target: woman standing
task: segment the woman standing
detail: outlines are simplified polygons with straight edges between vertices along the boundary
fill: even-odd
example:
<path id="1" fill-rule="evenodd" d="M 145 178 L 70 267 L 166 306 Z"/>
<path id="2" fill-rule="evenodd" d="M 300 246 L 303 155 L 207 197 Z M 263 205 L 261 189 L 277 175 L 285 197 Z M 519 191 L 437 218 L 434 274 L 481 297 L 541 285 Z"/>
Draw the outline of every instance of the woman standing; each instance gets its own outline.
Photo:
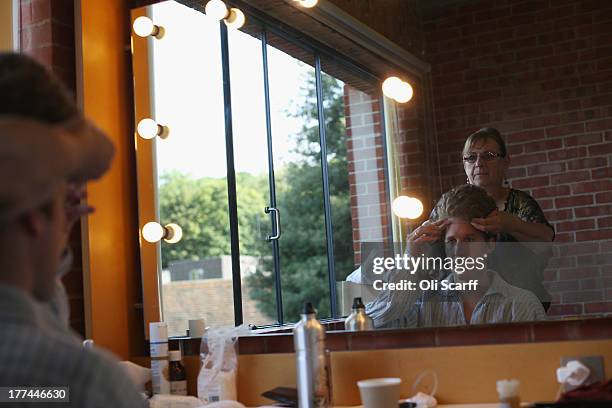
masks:
<path id="1" fill-rule="evenodd" d="M 551 253 L 550 243 L 555 235 L 553 227 L 548 223 L 543 212 L 535 199 L 525 192 L 507 186 L 506 175 L 510 160 L 505 143 L 498 130 L 491 128 L 484 128 L 469 136 L 464 145 L 462 156 L 467 182 L 483 188 L 496 202 L 498 208 L 487 217 L 472 220 L 472 225 L 481 231 L 497 235 L 497 246 L 489 261 L 489 265 L 501 275 L 504 280 L 515 286 L 532 291 L 541 300 L 546 310 L 550 305 L 550 296 L 543 285 L 543 273 Z M 409 235 L 408 241 L 425 242 L 434 242 L 440 240 L 445 226 L 438 216 L 440 202 L 432 211 L 428 220 Z"/>

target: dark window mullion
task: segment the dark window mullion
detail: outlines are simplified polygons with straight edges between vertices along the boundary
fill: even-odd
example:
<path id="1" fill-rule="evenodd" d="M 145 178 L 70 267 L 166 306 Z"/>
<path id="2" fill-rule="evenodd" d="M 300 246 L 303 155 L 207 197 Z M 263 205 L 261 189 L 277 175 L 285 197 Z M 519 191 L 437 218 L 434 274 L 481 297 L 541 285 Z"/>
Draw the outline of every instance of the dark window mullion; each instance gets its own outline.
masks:
<path id="1" fill-rule="evenodd" d="M 237 201 L 236 182 L 234 162 L 231 93 L 228 36 L 226 25 L 221 20 L 220 25 L 220 31 L 222 67 L 225 121 L 226 156 L 227 166 L 227 183 L 230 229 L 231 247 L 232 269 L 233 298 L 234 308 L 235 326 L 243 324 L 240 257 L 239 242 L 239 232 L 237 208 Z"/>
<path id="2" fill-rule="evenodd" d="M 275 188 L 274 163 L 273 156 L 273 146 L 271 124 L 270 102 L 268 61 L 267 48 L 267 33 L 263 29 L 261 35 L 263 70 L 264 88 L 265 106 L 268 153 L 269 182 L 270 198 L 270 207 L 277 207 Z M 284 322 L 282 302 L 279 247 L 278 240 L 271 240 L 273 252 L 273 264 L 275 280 L 275 288 L 277 315 L 278 322 L 282 325 Z M 280 226 L 275 227 L 280 229 Z"/>
<path id="3" fill-rule="evenodd" d="M 331 313 L 333 318 L 338 317 L 337 308 L 335 262 L 334 258 L 333 235 L 331 208 L 328 165 L 327 160 L 326 131 L 325 115 L 323 101 L 323 88 L 320 56 L 315 54 L 315 65 L 316 87 L 319 129 L 319 133 L 322 173 L 324 204 L 327 249 L 328 271 Z"/>

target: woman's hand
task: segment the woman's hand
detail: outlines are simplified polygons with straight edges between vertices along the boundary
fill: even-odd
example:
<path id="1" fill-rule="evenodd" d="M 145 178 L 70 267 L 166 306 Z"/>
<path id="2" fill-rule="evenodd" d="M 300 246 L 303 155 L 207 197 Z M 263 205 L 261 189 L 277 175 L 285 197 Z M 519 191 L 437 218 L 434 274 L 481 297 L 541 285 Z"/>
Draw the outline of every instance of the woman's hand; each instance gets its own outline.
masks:
<path id="1" fill-rule="evenodd" d="M 510 233 L 513 229 L 513 227 L 518 218 L 512 214 L 502 211 L 494 210 L 485 218 L 476 218 L 472 219 L 471 224 L 477 229 L 484 232 L 496 234 L 505 233 Z"/>
<path id="2" fill-rule="evenodd" d="M 424 244 L 430 244 L 442 239 L 442 235 L 448 224 L 448 219 L 442 219 L 434 222 L 427 220 L 407 236 L 408 253 L 413 254 L 423 252 Z"/>

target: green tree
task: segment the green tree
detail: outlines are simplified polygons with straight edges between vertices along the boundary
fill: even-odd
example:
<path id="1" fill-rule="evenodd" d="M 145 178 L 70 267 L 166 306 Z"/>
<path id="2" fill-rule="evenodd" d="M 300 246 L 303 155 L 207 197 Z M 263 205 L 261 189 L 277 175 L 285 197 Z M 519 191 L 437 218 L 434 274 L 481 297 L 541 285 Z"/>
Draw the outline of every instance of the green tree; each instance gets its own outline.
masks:
<path id="1" fill-rule="evenodd" d="M 227 179 L 201 178 L 197 180 L 175 171 L 161 175 L 159 191 L 160 215 L 162 222 L 175 222 L 183 228 L 183 239 L 175 244 L 162 243 L 162 265 L 165 269 L 171 261 L 194 260 L 230 254 L 231 250 L 227 198 Z M 266 182 L 265 176 L 255 176 L 239 172 L 237 176 L 238 210 L 241 242 L 241 254 L 259 256 L 261 247 L 257 238 L 257 213 L 264 207 L 267 200 L 263 193 L 262 183 Z"/>
<path id="2" fill-rule="evenodd" d="M 295 136 L 296 147 L 294 152 L 299 154 L 300 159 L 287 165 L 277 177 L 277 203 L 282 215 L 283 235 L 280 241 L 280 256 L 284 319 L 290 321 L 298 320 L 303 301 L 311 301 L 318 308 L 320 317 L 330 316 L 328 273 L 321 166 L 321 151 L 319 142 L 318 113 L 315 82 L 312 78 L 307 81 L 304 89 L 306 97 L 304 103 L 299 105 L 293 115 L 301 118 L 304 124 L 301 131 Z M 336 278 L 344 279 L 354 266 L 347 159 L 346 154 L 346 133 L 344 115 L 343 84 L 332 77 L 323 74 L 322 86 L 324 98 L 328 166 L 334 242 Z M 270 316 L 275 316 L 274 277 L 270 272 L 272 268 L 271 262 L 264 262 L 265 266 L 248 280 L 253 298 L 257 300 L 262 311 Z"/>
<path id="3" fill-rule="evenodd" d="M 295 137 L 295 151 L 299 159 L 276 171 L 277 203 L 282 215 L 283 234 L 280 241 L 280 253 L 283 304 L 285 321 L 298 320 L 302 301 L 312 301 L 322 317 L 330 316 L 329 293 L 320 147 L 315 82 L 310 78 L 303 88 L 305 99 L 292 114 L 302 119 L 303 127 Z M 183 227 L 183 240 L 176 244 L 162 244 L 162 266 L 167 267 L 170 262 L 226 255 L 231 253 L 226 179 L 201 178 L 197 179 L 175 172 L 161 175 L 159 191 L 160 213 L 163 222 L 175 222 Z M 327 75 L 322 75 L 326 127 L 327 155 L 334 242 L 336 276 L 338 280 L 344 279 L 354 266 L 346 142 L 342 83 Z M 261 211 L 268 203 L 267 175 L 256 176 L 242 173 L 237 175 L 238 210 L 241 255 L 260 256 L 261 262 L 255 273 L 246 279 L 246 293 L 257 302 L 261 311 L 272 318 L 276 317 L 275 283 L 270 246 L 263 238 L 269 228 L 268 217 Z"/>

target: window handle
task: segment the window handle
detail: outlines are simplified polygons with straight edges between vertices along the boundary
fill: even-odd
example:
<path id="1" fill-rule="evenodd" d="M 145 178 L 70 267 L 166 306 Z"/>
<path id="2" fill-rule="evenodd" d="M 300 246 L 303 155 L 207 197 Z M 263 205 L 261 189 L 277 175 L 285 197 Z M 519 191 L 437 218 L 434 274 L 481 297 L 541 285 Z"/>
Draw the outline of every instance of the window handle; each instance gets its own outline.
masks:
<path id="1" fill-rule="evenodd" d="M 264 211 L 267 214 L 274 212 L 274 216 L 273 231 L 275 231 L 275 235 L 268 235 L 266 238 L 267 241 L 277 240 L 280 238 L 281 234 L 280 213 L 278 209 L 273 207 L 265 207 Z"/>

